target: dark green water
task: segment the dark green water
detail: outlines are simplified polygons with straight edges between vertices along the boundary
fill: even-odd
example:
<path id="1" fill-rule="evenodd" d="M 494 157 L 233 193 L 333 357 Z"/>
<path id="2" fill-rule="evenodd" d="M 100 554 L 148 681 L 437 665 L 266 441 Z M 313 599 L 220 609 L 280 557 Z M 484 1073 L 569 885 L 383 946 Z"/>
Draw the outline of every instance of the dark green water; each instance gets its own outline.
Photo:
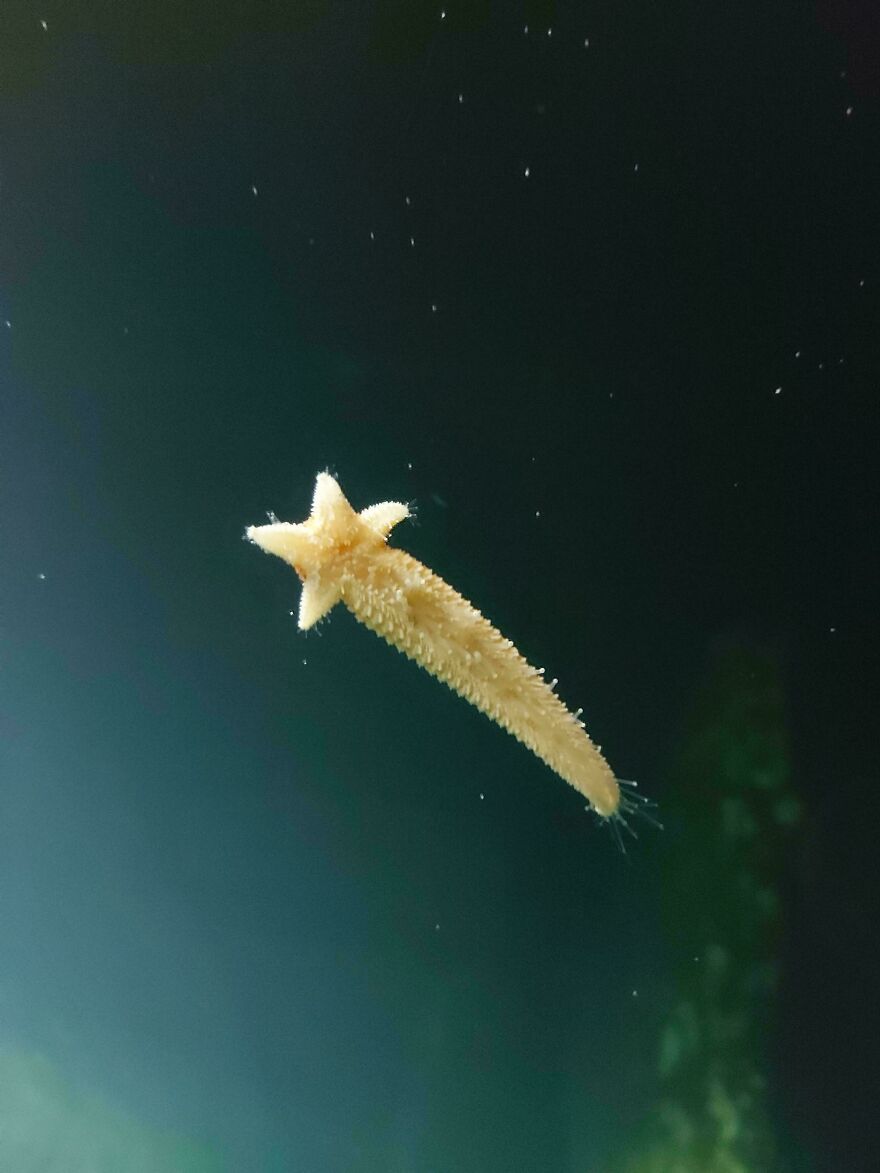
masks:
<path id="1" fill-rule="evenodd" d="M 300 1173 L 859 1173 L 872 1167 L 877 1041 L 865 1026 L 874 988 L 876 757 L 869 666 L 877 584 L 872 572 L 880 340 L 880 117 L 869 13 L 845 5 L 451 4 L 312 4 L 50 5 L 5 15 L 0 60 L 0 1163 L 2 1173 Z M 388 499 L 415 501 L 418 514 L 392 537 L 462 591 L 552 677 L 618 772 L 656 800 L 664 831 L 640 822 L 624 856 L 576 795 L 512 739 L 336 609 L 316 634 L 296 632 L 296 576 L 240 539 L 247 524 L 305 518 L 316 471 L 330 467 L 357 508 Z"/>

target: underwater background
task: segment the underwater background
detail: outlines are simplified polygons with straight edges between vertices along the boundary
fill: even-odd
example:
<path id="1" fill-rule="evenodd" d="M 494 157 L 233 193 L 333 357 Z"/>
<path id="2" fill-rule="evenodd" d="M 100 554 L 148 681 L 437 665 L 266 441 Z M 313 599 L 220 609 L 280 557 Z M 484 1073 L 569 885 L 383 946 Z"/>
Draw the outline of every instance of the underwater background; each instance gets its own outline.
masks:
<path id="1" fill-rule="evenodd" d="M 332 1 L 34 3 L 0 14 L 0 1173 L 713 1173 L 870 1171 L 878 1153 L 876 656 L 877 423 L 880 382 L 880 30 L 874 6 L 854 0 L 766 3 Z M 576 794 L 514 740 L 336 608 L 316 632 L 296 631 L 297 577 L 241 539 L 246 525 L 306 518 L 316 472 L 329 467 L 356 508 L 395 498 L 418 510 L 390 539 L 444 576 L 552 677 L 617 772 L 653 799 L 663 830 L 636 819 L 623 851 Z"/>

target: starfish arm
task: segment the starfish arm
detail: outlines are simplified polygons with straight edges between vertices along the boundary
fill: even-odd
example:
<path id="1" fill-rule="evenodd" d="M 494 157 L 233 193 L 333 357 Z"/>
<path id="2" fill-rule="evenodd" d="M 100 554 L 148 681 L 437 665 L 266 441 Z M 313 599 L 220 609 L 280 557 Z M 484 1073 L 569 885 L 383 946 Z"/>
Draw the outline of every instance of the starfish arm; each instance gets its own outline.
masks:
<path id="1" fill-rule="evenodd" d="M 619 804 L 619 786 L 604 757 L 588 736 L 581 721 L 567 709 L 544 678 L 484 616 L 446 582 L 404 551 L 387 546 L 352 566 L 343 586 L 342 600 L 356 618 L 506 729 L 584 796 L 600 815 L 612 815 Z"/>
<path id="2" fill-rule="evenodd" d="M 245 532 L 247 538 L 266 552 L 278 556 L 296 569 L 302 579 L 307 575 L 301 568 L 314 562 L 316 542 L 305 523 L 273 522 L 265 525 L 248 527 Z"/>
<path id="3" fill-rule="evenodd" d="M 313 576 L 305 580 L 302 589 L 298 614 L 298 625 L 301 630 L 307 630 L 325 616 L 340 599 L 341 595 L 339 584 L 333 581 L 322 581 L 318 576 Z"/>
<path id="4" fill-rule="evenodd" d="M 388 501 L 374 505 L 363 510 L 359 513 L 360 519 L 364 522 L 384 539 L 386 540 L 392 528 L 410 516 L 410 510 L 406 504 L 392 501 Z"/>

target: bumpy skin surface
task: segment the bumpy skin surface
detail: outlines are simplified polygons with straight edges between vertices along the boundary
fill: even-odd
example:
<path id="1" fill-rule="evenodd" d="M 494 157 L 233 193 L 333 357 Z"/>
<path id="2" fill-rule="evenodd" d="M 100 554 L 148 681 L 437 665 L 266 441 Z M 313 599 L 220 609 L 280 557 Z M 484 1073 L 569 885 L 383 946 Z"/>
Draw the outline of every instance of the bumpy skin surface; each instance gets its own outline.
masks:
<path id="1" fill-rule="evenodd" d="M 278 555 L 294 567 L 304 583 L 299 615 L 300 628 L 308 628 L 341 600 L 360 621 L 513 734 L 590 802 L 599 815 L 612 816 L 620 804 L 619 787 L 610 768 L 576 716 L 569 712 L 543 678 L 543 672 L 530 666 L 513 645 L 473 606 L 437 575 L 404 551 L 386 545 L 391 528 L 410 514 L 405 504 L 387 501 L 356 514 L 333 478 L 322 472 L 317 478 L 311 516 L 305 523 L 276 523 L 248 529 L 247 536 L 266 551 Z"/>

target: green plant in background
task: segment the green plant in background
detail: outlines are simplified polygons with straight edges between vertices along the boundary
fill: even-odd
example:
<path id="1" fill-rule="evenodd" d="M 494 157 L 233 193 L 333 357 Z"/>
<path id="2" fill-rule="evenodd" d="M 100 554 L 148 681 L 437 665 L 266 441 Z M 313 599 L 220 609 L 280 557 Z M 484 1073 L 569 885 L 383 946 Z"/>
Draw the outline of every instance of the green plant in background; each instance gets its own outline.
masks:
<path id="1" fill-rule="evenodd" d="M 667 940 L 674 951 L 673 986 L 657 1052 L 658 1093 L 655 1113 L 639 1144 L 618 1166 L 629 1173 L 766 1173 L 791 1167 L 774 1120 L 772 1075 L 768 1051 L 776 999 L 783 885 L 789 853 L 800 819 L 800 806 L 791 789 L 783 690 L 778 663 L 773 654 L 740 644 L 719 648 L 691 719 L 674 777 L 674 796 L 664 811 L 668 855 L 663 877 Z"/>

